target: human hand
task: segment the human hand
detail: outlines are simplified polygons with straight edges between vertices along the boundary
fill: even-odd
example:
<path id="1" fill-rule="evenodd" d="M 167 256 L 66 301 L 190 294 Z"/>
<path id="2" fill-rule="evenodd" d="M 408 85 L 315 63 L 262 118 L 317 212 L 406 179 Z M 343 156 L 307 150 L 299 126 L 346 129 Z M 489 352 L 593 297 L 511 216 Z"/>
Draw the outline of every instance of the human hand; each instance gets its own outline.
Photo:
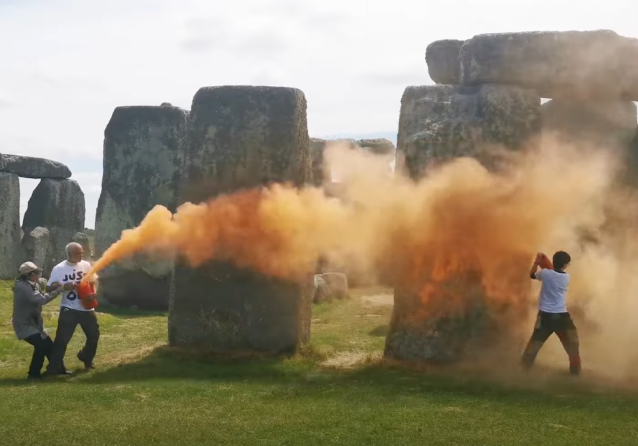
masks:
<path id="1" fill-rule="evenodd" d="M 76 285 L 78 284 L 72 282 L 64 284 L 63 289 L 66 291 L 73 290 L 78 286 Z"/>

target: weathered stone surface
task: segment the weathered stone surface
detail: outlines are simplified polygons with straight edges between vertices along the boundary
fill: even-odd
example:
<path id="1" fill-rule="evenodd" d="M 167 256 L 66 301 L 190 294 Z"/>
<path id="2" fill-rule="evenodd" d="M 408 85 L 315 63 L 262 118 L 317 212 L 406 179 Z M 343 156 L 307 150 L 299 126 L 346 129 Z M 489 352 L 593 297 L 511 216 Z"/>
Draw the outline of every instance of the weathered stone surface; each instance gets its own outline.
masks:
<path id="1" fill-rule="evenodd" d="M 81 245 L 83 249 L 84 255 L 84 259 L 88 261 L 91 259 L 91 249 L 89 237 L 86 233 L 78 232 L 72 237 L 72 241 Z"/>
<path id="2" fill-rule="evenodd" d="M 404 92 L 400 116 L 397 155 L 403 155 L 402 168 L 416 181 L 426 174 L 425 168 L 456 157 L 467 156 L 476 158 L 490 168 L 494 167 L 488 150 L 497 147 L 516 151 L 537 143 L 541 125 L 540 99 L 534 92 L 515 87 L 485 85 L 478 87 L 443 86 L 410 87 Z M 435 281 L 431 276 L 433 267 L 419 262 L 419 271 L 414 271 L 409 256 L 398 252 L 390 279 L 395 285 L 393 314 L 386 342 L 385 356 L 403 360 L 427 360 L 442 362 L 459 359 L 490 345 L 511 321 L 521 322 L 514 307 L 500 306 L 500 299 L 488 299 L 482 286 L 481 271 L 469 268 L 452 277 Z M 525 270 L 528 259 L 508 259 L 508 266 L 503 268 L 503 278 L 508 281 L 510 272 L 514 278 L 512 283 L 503 284 L 507 290 L 518 291 L 512 294 L 524 299 L 524 292 L 518 292 L 520 285 L 529 286 L 519 271 Z M 435 257 L 437 253 L 432 251 L 429 256 Z M 493 302 L 499 302 L 495 309 Z"/>
<path id="3" fill-rule="evenodd" d="M 573 143 L 584 142 L 588 144 L 611 147 L 628 148 L 634 135 L 637 119 L 637 111 L 636 106 L 633 102 L 625 101 L 580 101 L 564 99 L 555 99 L 542 104 L 543 133 L 557 134 L 560 138 Z"/>
<path id="4" fill-rule="evenodd" d="M 96 255 L 100 257 L 107 248 L 119 239 L 123 230 L 138 226 L 149 211 L 156 205 L 161 205 L 174 212 L 177 204 L 177 195 L 182 167 L 188 112 L 164 102 L 161 106 L 133 106 L 116 108 L 105 130 L 102 187 L 96 215 Z M 103 270 L 97 298 L 122 307 L 135 306 L 146 309 L 168 310 L 170 267 L 159 277 L 150 276 L 144 269 L 145 265 L 152 260 L 139 257 L 132 262 L 119 262 Z"/>
<path id="5" fill-rule="evenodd" d="M 532 91 L 515 87 L 492 85 L 470 87 L 438 85 L 407 87 L 403 95 L 399 123 L 396 170 L 409 174 L 413 178 L 419 178 L 423 169 L 431 164 L 461 156 L 472 156 L 489 166 L 491 158 L 487 150 L 497 146 L 511 150 L 519 150 L 537 142 L 541 127 L 540 98 Z"/>
<path id="6" fill-rule="evenodd" d="M 141 269 L 131 270 L 122 269 L 108 275 L 100 275 L 100 282 L 98 290 L 98 300 L 118 307 L 131 308 L 152 311 L 167 311 L 169 307 L 169 299 L 171 276 L 170 274 L 159 277 L 153 277 L 144 273 Z"/>
<path id="7" fill-rule="evenodd" d="M 624 182 L 634 187 L 638 187 L 638 127 L 636 127 L 633 140 L 626 154 L 626 163 L 624 171 L 622 174 Z"/>
<path id="8" fill-rule="evenodd" d="M 43 275 L 47 278 L 52 267 L 66 258 L 65 246 L 72 241 L 74 236 L 84 229 L 85 213 L 85 197 L 78 183 L 74 180 L 42 179 L 35 189 L 29 201 L 22 225 L 25 235 L 37 227 L 46 228 L 49 232 L 49 242 Z"/>
<path id="9" fill-rule="evenodd" d="M 348 284 L 348 279 L 346 274 L 334 272 L 332 273 L 326 273 L 322 274 L 322 277 L 325 281 L 330 289 L 331 294 L 334 298 L 338 299 L 342 299 L 348 296 L 349 289 Z"/>
<path id="10" fill-rule="evenodd" d="M 348 279 L 347 274 L 336 272 L 317 274 L 314 277 L 314 290 L 313 303 L 320 303 L 337 299 L 342 299 L 347 297 L 349 292 Z"/>
<path id="11" fill-rule="evenodd" d="M 139 225 L 147 213 L 156 205 L 162 205 L 174 212 L 181 170 L 186 130 L 187 112 L 179 108 L 170 106 L 127 106 L 116 108 L 105 130 L 102 187 L 96 215 L 96 252 L 99 256 L 112 244 L 119 239 L 122 231 Z"/>
<path id="12" fill-rule="evenodd" d="M 311 155 L 307 126 L 305 95 L 299 90 L 290 88 L 231 86 L 200 89 L 194 97 L 189 122 L 188 143 L 185 156 L 184 183 L 180 191 L 180 201 L 200 202 L 216 195 L 276 182 L 288 182 L 299 186 L 310 180 Z M 278 280 L 225 263 L 212 261 L 198 268 L 176 265 L 171 283 L 169 318 L 169 344 L 199 346 L 225 351 L 250 350 L 274 352 L 293 352 L 299 345 L 309 339 L 312 296 L 312 275 L 298 282 Z"/>
<path id="13" fill-rule="evenodd" d="M 356 141 L 356 144 L 365 150 L 377 155 L 394 155 L 395 150 L 395 146 L 390 140 L 381 138 L 382 139 L 363 139 Z"/>
<path id="14" fill-rule="evenodd" d="M 67 166 L 59 162 L 41 158 L 4 154 L 0 154 L 0 172 L 7 172 L 16 174 L 20 177 L 38 179 L 44 178 L 63 179 L 71 178 L 71 171 Z"/>
<path id="15" fill-rule="evenodd" d="M 21 244 L 22 249 L 20 265 L 23 262 L 30 261 L 34 263 L 39 267 L 45 269 L 47 266 L 49 270 L 55 265 L 46 265 L 47 257 L 47 252 L 49 244 L 49 239 L 50 235 L 48 229 L 41 227 L 37 227 L 23 236 Z"/>
<path id="16" fill-rule="evenodd" d="M 102 271 L 100 275 L 100 285 L 98 289 L 98 299 L 103 302 L 120 307 L 156 311 L 167 311 L 169 307 L 170 284 L 173 265 L 173 260 L 154 260 L 141 254 L 132 258 L 123 261 Z"/>
<path id="17" fill-rule="evenodd" d="M 525 269 L 527 258 L 515 258 L 503 270 L 502 288 L 508 298 L 489 296 L 483 286 L 480 271 L 467 271 L 447 280 L 439 281 L 428 279 L 427 274 L 423 274 L 421 283 L 412 283 L 403 277 L 396 282 L 394 293 L 394 306 L 385 346 L 385 356 L 400 360 L 446 362 L 464 359 L 479 358 L 487 351 L 497 351 L 504 345 L 510 347 L 515 327 L 526 321 L 528 307 L 519 303 L 529 296 L 529 281 L 516 272 Z"/>
<path id="18" fill-rule="evenodd" d="M 332 300 L 331 290 L 326 281 L 321 274 L 314 275 L 314 287 L 313 302 L 318 304 Z"/>
<path id="19" fill-rule="evenodd" d="M 315 138 L 311 138 L 310 142 L 311 144 L 312 168 L 312 184 L 317 187 L 321 186 L 326 182 L 330 182 L 331 178 L 329 170 L 324 162 L 324 151 L 327 141 L 323 139 Z"/>
<path id="20" fill-rule="evenodd" d="M 461 40 L 446 39 L 433 42 L 428 45 L 426 49 L 426 61 L 430 77 L 436 84 L 460 84 L 460 66 L 459 55 L 461 47 L 465 41 Z"/>
<path id="21" fill-rule="evenodd" d="M 19 264 L 18 262 L 20 243 L 20 193 L 19 178 L 16 174 L 0 172 L 0 279 L 11 279 L 17 277 Z"/>
<path id="22" fill-rule="evenodd" d="M 489 83 L 508 84 L 533 89 L 542 97 L 551 98 L 565 97 L 587 99 L 638 100 L 638 40 L 619 36 L 616 32 L 605 30 L 589 31 L 547 32 L 530 32 L 477 35 L 464 43 L 460 50 L 461 72 L 461 83 L 468 86 Z"/>
<path id="23" fill-rule="evenodd" d="M 395 288 L 394 297 L 394 306 L 387 336 L 384 355 L 399 360 L 444 362 L 453 361 L 465 356 L 473 346 L 473 341 L 479 339 L 486 328 L 485 314 L 481 305 L 482 295 L 480 287 L 472 286 L 464 286 L 458 291 L 463 294 L 465 302 L 473 302 L 465 308 L 461 308 L 458 312 L 442 315 L 438 314 L 438 302 L 423 302 L 417 290 L 404 287 L 399 285 Z M 429 312 L 433 306 L 435 311 Z"/>

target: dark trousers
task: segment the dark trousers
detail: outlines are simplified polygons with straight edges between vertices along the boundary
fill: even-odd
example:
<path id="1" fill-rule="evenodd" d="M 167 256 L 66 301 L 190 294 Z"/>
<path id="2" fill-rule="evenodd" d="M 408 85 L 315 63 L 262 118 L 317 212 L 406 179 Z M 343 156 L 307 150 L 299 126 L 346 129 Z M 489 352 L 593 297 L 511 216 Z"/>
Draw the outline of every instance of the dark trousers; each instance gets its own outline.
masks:
<path id="1" fill-rule="evenodd" d="M 577 330 L 569 314 L 570 313 L 551 313 L 539 312 L 537 317 L 534 331 L 529 341 L 523 354 L 522 361 L 525 367 L 530 368 L 533 364 L 539 351 L 549 337 L 555 332 L 569 357 L 570 373 L 575 374 L 579 374 L 581 369 L 581 363 L 579 351 L 579 340 Z"/>
<path id="2" fill-rule="evenodd" d="M 36 378 L 41 376 L 41 370 L 43 366 L 45 357 L 51 362 L 51 354 L 53 346 L 53 342 L 50 337 L 42 338 L 41 334 L 35 334 L 23 339 L 28 343 L 34 347 L 31 362 L 29 367 L 28 376 Z"/>
<path id="3" fill-rule="evenodd" d="M 97 317 L 94 311 L 82 311 L 61 307 L 56 334 L 48 369 L 49 373 L 58 373 L 64 369 L 63 362 L 67 347 L 79 323 L 86 337 L 86 341 L 84 346 L 80 351 L 78 356 L 85 364 L 92 363 L 97 351 L 98 343 L 100 332 Z"/>

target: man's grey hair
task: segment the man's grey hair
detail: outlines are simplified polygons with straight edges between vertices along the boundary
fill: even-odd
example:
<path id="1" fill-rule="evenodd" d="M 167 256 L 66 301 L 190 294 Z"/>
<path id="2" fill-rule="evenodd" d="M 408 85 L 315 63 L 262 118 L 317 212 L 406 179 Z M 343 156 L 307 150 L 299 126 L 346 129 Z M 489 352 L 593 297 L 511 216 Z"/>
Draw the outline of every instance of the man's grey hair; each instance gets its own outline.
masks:
<path id="1" fill-rule="evenodd" d="M 74 249 L 82 249 L 82 247 L 79 243 L 75 242 L 71 242 L 66 245 L 65 250 L 67 257 L 67 258 L 71 255 L 71 251 Z"/>

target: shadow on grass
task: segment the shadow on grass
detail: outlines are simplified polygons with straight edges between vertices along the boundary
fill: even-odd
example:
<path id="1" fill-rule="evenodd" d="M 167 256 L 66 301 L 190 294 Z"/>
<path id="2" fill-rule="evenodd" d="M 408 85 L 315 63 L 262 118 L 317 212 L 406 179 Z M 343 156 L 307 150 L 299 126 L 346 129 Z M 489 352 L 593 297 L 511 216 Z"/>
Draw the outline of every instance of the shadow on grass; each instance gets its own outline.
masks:
<path id="1" fill-rule="evenodd" d="M 123 319 L 129 319 L 141 317 L 158 316 L 167 316 L 168 312 L 166 311 L 157 311 L 143 310 L 124 308 L 106 304 L 102 304 L 96 309 L 100 313 L 108 314 L 115 317 Z"/>
<path id="2" fill-rule="evenodd" d="M 322 367 L 314 358 L 259 355 L 252 354 L 232 356 L 190 351 L 163 346 L 136 362 L 127 363 L 88 374 L 75 373 L 79 379 L 71 378 L 73 385 L 130 384 L 149 384 L 155 381 L 184 381 L 248 383 L 269 386 L 293 387 L 302 392 L 329 387 L 334 390 L 374 395 L 385 398 L 433 394 L 463 395 L 489 399 L 534 401 L 543 405 L 589 404 L 594 394 L 599 403 L 606 400 L 611 404 L 619 404 L 618 396 L 622 396 L 623 403 L 635 408 L 638 399 L 638 393 L 624 390 L 592 386 L 593 381 L 576 379 L 560 372 L 544 370 L 534 378 L 521 374 L 517 376 L 510 374 L 507 379 L 471 370 L 461 370 L 455 367 L 408 364 L 382 360 L 365 364 L 353 369 L 338 369 Z M 31 385 L 27 380 L 9 379 L 0 381 L 0 387 Z M 58 383 L 70 382 L 66 377 L 51 379 Z"/>
<path id="3" fill-rule="evenodd" d="M 381 325 L 375 328 L 368 333 L 371 336 L 384 337 L 387 335 L 389 328 L 389 324 L 384 324 L 386 325 Z"/>

